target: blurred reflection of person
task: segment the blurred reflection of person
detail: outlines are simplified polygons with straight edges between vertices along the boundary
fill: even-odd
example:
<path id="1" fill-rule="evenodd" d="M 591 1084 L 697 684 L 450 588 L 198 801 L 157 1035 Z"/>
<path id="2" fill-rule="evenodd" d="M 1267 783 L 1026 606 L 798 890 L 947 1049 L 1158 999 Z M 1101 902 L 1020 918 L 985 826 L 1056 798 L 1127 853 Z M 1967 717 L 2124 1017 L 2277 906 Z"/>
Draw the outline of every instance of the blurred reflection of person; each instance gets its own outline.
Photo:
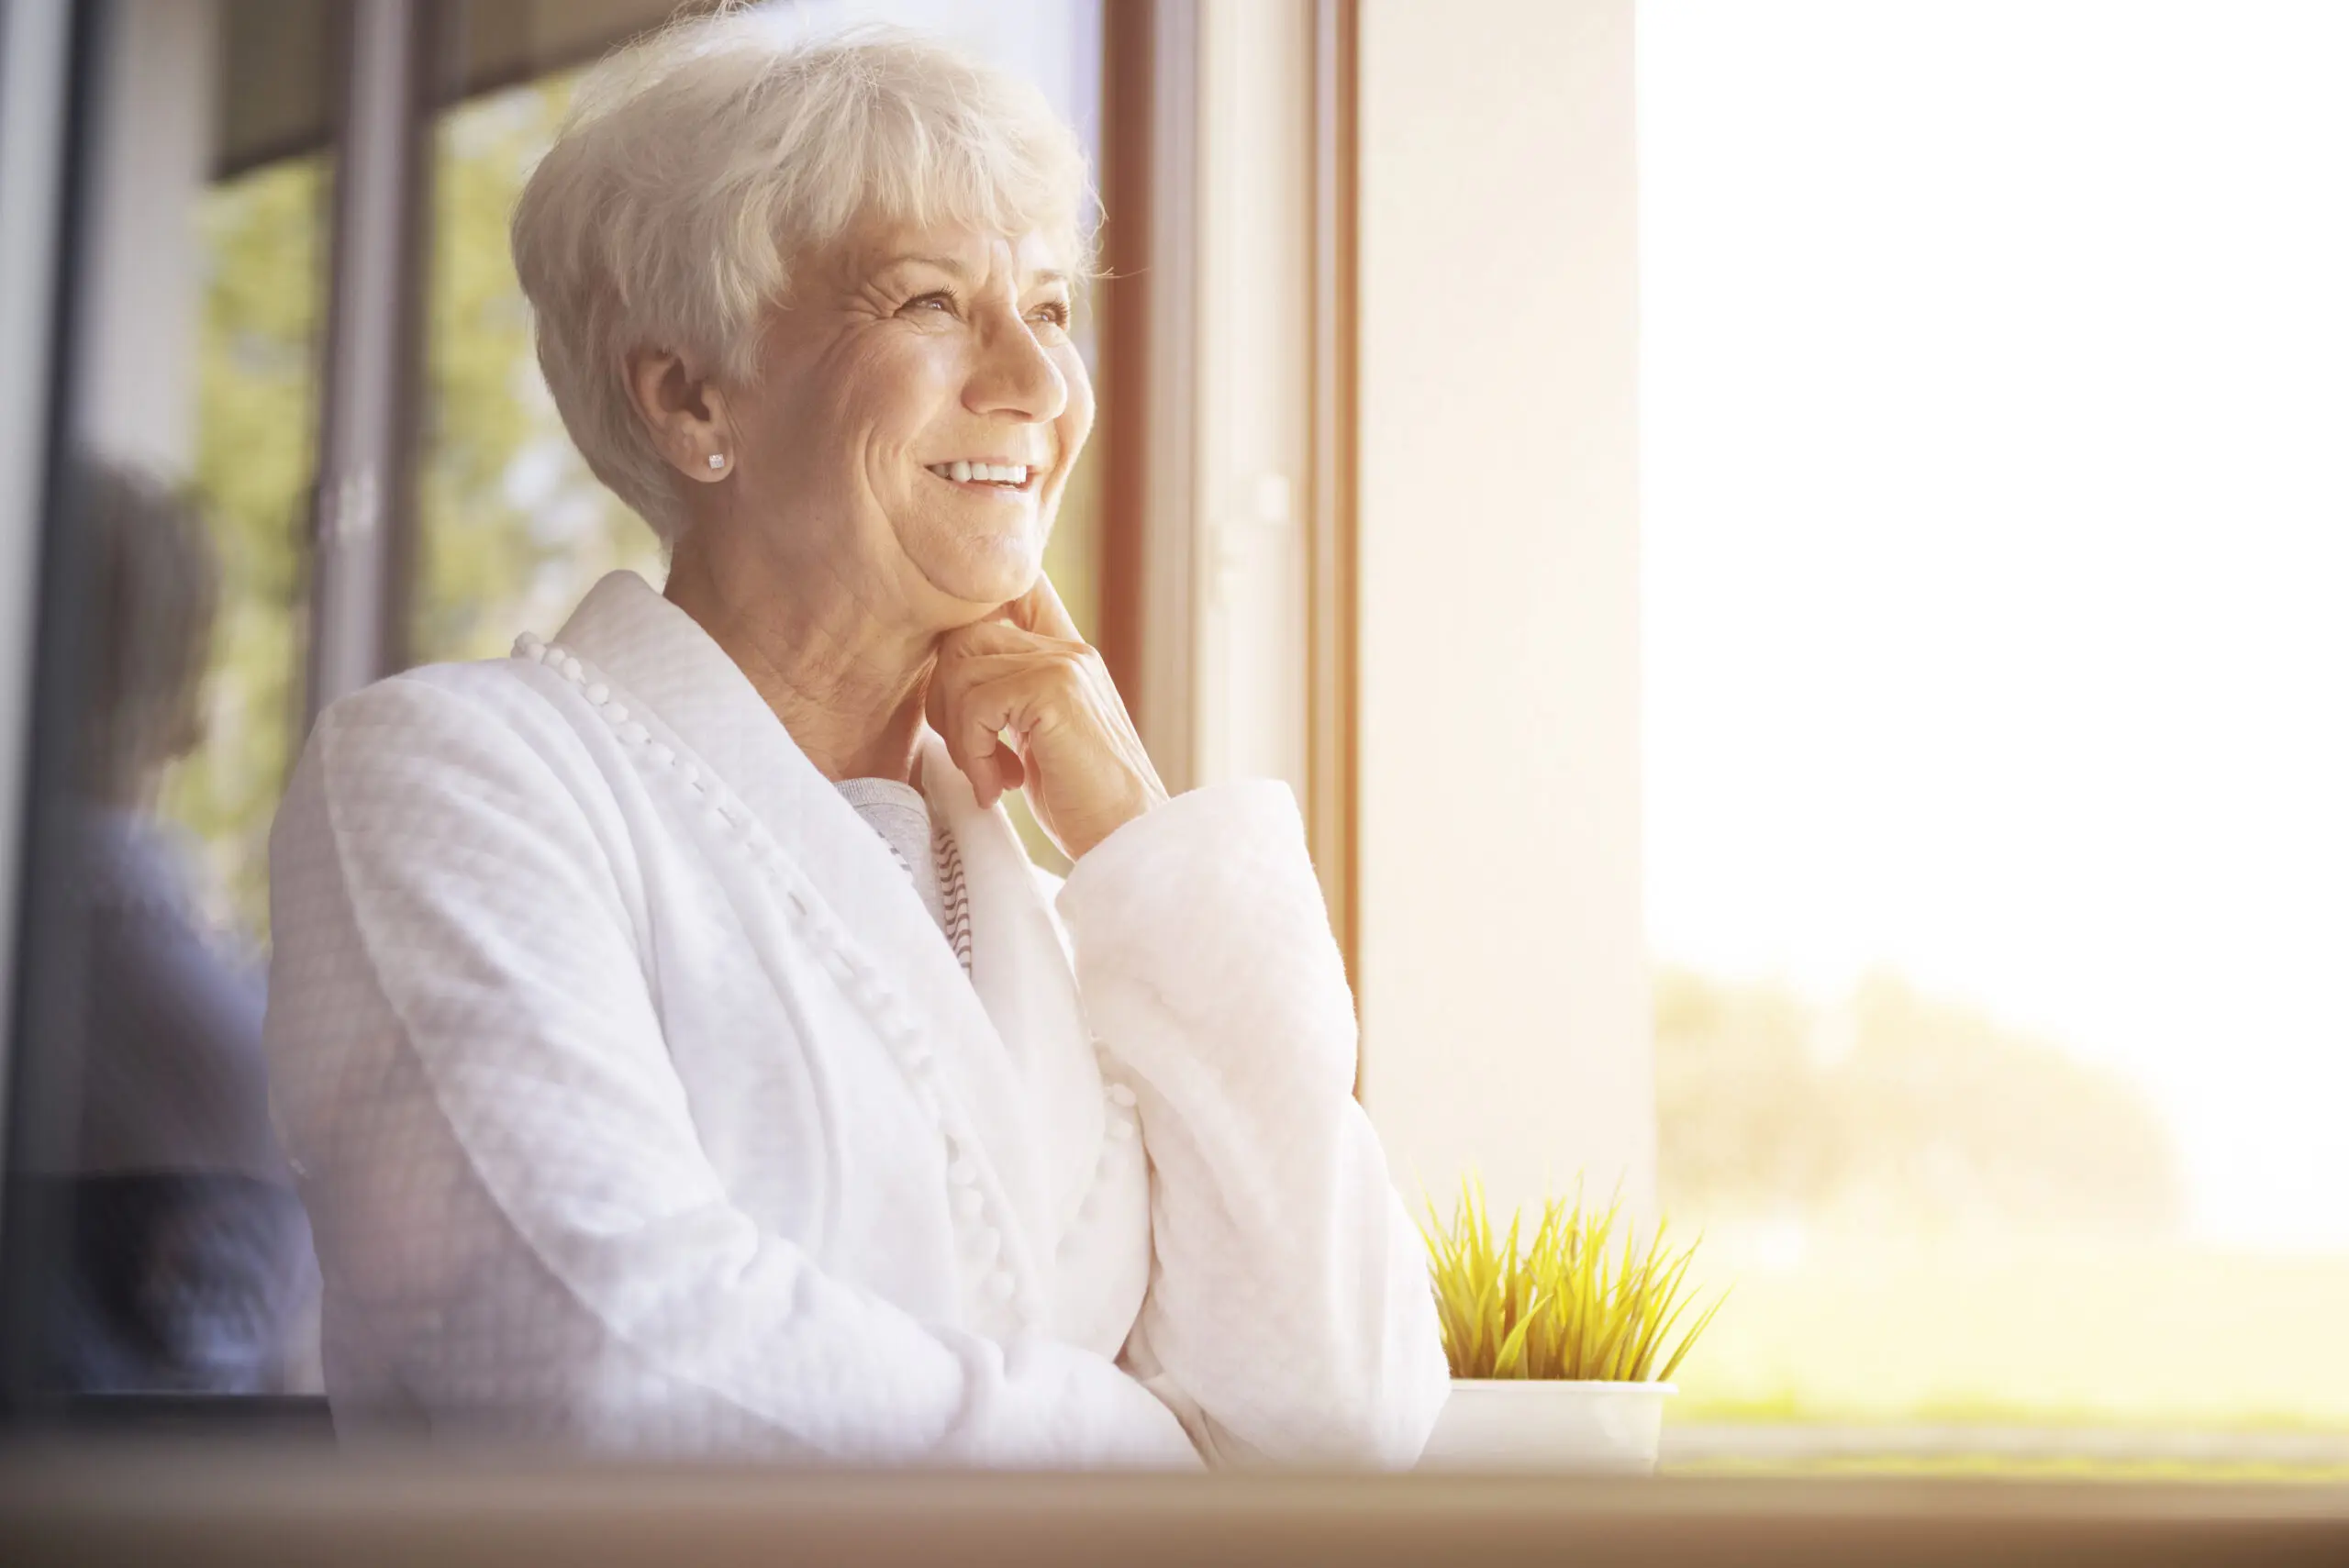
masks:
<path id="1" fill-rule="evenodd" d="M 270 1123 L 261 1038 L 265 992 L 258 963 L 207 922 L 191 851 L 159 821 L 155 806 L 163 771 L 201 740 L 199 695 L 218 598 L 218 569 L 200 519 L 157 482 L 120 468 L 91 463 L 82 469 L 93 647 L 83 702 L 72 862 L 88 975 L 80 1076 L 80 1125 L 61 1317 L 52 1336 L 59 1384 L 76 1392 L 258 1393 L 284 1387 L 292 1340 L 316 1289 L 307 1229 Z"/>
<path id="2" fill-rule="evenodd" d="M 1111 682 L 1041 574 L 1042 549 L 1094 410 L 1068 321 L 1085 265 L 1082 150 L 1033 90 L 904 34 L 792 44 L 739 13 L 671 32 L 590 82 L 518 205 L 513 240 L 551 390 L 587 462 L 673 548 L 665 592 L 625 573 L 600 582 L 551 643 L 524 635 L 510 660 L 414 670 L 337 703 L 320 719 L 281 809 L 273 841 L 273 1074 L 326 1275 L 325 1373 L 339 1425 L 474 1431 L 626 1451 L 1016 1465 L 1187 1465 L 1236 1459 L 1399 1465 L 1415 1459 L 1449 1387 L 1420 1247 L 1353 1086 L 1354 1014 L 1292 796 L 1276 783 L 1222 784 L 1169 799 Z M 1039 881 L 998 800 L 1016 785 L 1074 865 L 1063 886 Z"/>

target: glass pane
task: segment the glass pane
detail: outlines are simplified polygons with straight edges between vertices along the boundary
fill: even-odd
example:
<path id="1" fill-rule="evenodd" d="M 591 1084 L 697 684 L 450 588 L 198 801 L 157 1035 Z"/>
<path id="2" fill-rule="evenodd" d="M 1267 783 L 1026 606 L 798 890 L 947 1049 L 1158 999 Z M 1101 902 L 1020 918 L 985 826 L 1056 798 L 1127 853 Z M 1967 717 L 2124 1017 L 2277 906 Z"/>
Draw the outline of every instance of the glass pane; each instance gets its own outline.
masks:
<path id="1" fill-rule="evenodd" d="M 515 200 L 562 118 L 574 78 L 567 72 L 462 104 L 442 115 L 435 131 L 428 397 L 417 493 L 420 577 L 413 599 L 412 651 L 419 662 L 502 657 L 521 629 L 552 633 L 597 578 L 614 569 L 634 569 L 657 584 L 664 574 L 656 539 L 619 500 L 596 480 L 568 439 L 536 364 L 529 309 L 514 273 L 507 235 Z"/>
<path id="2" fill-rule="evenodd" d="M 2340 1136 L 2349 1001 L 2338 980 L 2349 941 L 2349 472 L 2339 460 L 2349 411 L 2349 223 L 2334 195 L 2349 180 L 2349 16 L 2333 7 L 1782 5 L 1763 8 L 1651 0 L 1640 7 L 1649 867 L 1664 1191 L 1739 1288 L 1683 1376 L 1690 1420 L 1779 1426 L 1791 1453 L 1924 1440 L 1867 1434 L 1868 1423 L 1932 1423 L 1943 1452 L 2167 1451 L 2278 1463 L 2349 1461 L 2349 1142 Z M 2199 1449 L 2148 1433 L 2213 1433 Z"/>
<path id="3" fill-rule="evenodd" d="M 11 1182 L 10 1284 L 30 1349 L 13 1372 L 51 1396 L 251 1395 L 317 1386 L 317 1286 L 306 1227 L 270 1122 L 261 1044 L 267 930 L 267 835 L 292 751 L 302 687 L 304 541 L 315 462 L 332 161 L 311 94 L 325 72 L 326 6 L 278 5 L 261 29 L 253 8 L 126 3 L 108 8 L 94 72 L 86 232 L 71 265 L 80 315 L 70 357 L 69 460 L 50 527 L 39 680 L 51 717 L 39 736 L 25 1028 L 18 1031 Z M 277 71 L 258 71 L 253 51 L 265 44 Z"/>
<path id="4" fill-rule="evenodd" d="M 193 485 L 219 559 L 222 589 L 203 693 L 202 739 L 163 777 L 161 813 L 203 843 L 228 914 L 258 937 L 267 934 L 266 839 L 301 706 L 302 541 L 316 455 L 317 404 L 329 171 L 327 154 L 311 152 L 220 181 L 200 194 L 197 216 L 205 273 L 195 397 L 197 422 Z"/>

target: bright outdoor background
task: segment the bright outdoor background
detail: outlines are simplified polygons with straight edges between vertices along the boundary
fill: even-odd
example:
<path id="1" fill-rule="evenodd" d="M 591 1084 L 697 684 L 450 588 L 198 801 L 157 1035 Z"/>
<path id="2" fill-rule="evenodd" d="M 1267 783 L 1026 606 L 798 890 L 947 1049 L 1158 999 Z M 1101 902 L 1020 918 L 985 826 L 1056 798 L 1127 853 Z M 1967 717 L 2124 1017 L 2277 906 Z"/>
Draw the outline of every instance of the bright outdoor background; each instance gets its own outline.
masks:
<path id="1" fill-rule="evenodd" d="M 1648 899 L 1656 997 L 1663 1193 L 1675 1222 L 1708 1226 L 1710 1267 L 1737 1295 L 1684 1370 L 1679 1419 L 1941 1420 L 2349 1429 L 2349 7 L 2338 4 L 1645 0 L 1639 6 Z"/>

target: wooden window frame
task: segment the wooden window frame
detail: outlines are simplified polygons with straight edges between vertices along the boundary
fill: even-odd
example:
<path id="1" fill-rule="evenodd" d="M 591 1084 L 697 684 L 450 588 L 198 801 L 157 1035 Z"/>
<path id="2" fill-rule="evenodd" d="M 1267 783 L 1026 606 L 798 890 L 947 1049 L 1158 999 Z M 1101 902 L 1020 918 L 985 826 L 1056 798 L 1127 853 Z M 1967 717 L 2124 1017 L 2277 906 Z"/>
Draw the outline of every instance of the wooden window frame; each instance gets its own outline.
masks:
<path id="1" fill-rule="evenodd" d="M 1197 268 L 1192 245 L 1197 222 L 1197 0 L 1103 0 L 1101 306 L 1104 466 L 1099 649 L 1168 787 L 1180 791 L 1193 783 L 1193 593 Z"/>
<path id="2" fill-rule="evenodd" d="M 1358 0 L 1315 0 L 1313 28 L 1311 450 L 1308 544 L 1308 837 L 1347 975 L 1359 990 L 1357 791 L 1357 385 L 1356 254 Z"/>

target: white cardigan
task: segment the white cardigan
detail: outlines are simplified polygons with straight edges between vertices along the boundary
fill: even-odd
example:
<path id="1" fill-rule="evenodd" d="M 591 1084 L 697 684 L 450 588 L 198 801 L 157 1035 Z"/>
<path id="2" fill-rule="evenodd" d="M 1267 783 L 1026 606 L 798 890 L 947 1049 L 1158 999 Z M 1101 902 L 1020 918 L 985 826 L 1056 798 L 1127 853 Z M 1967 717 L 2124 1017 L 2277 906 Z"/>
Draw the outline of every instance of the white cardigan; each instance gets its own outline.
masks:
<path id="1" fill-rule="evenodd" d="M 315 1228 L 325 1280 L 326 1374 L 339 1423 L 554 1440 L 607 1451 L 1031 1465 L 1196 1464 L 1200 1457 L 1407 1464 L 1418 1455 L 1448 1387 L 1420 1247 L 1355 1100 L 1353 1008 L 1290 795 L 1274 783 L 1199 789 L 1128 825 L 1086 855 L 1052 902 L 1001 810 L 983 812 L 933 736 L 922 755 L 926 796 L 959 841 L 975 942 L 968 977 L 883 843 L 803 755 L 736 666 L 695 622 L 629 573 L 600 582 L 551 647 L 526 636 L 511 660 L 416 669 L 337 703 L 321 717 L 288 791 L 272 840 L 274 950 L 267 1031 L 275 1108 Z"/>

